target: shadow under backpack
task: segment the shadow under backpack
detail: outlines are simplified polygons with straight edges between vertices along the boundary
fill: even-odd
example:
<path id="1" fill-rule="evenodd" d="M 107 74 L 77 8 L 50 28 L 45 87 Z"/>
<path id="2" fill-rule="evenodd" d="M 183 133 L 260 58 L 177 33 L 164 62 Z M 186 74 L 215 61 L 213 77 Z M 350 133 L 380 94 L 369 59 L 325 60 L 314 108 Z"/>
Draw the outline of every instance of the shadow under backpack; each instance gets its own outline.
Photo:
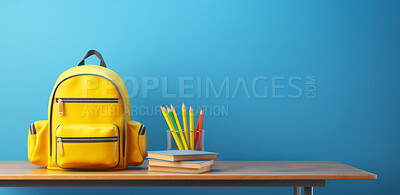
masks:
<path id="1" fill-rule="evenodd" d="M 94 50 L 90 50 L 78 66 L 67 70 L 60 75 L 55 84 L 49 100 L 48 113 L 48 120 L 36 121 L 30 125 L 28 139 L 28 158 L 31 163 L 41 166 L 45 166 L 49 169 L 83 170 L 114 169 L 125 169 L 129 166 L 137 166 L 142 164 L 146 156 L 147 150 L 146 130 L 145 126 L 138 122 L 130 120 L 130 108 L 128 92 L 122 79 L 114 72 L 107 67 L 100 53 Z M 94 54 L 101 60 L 100 66 L 96 65 L 85 65 L 84 60 Z"/>

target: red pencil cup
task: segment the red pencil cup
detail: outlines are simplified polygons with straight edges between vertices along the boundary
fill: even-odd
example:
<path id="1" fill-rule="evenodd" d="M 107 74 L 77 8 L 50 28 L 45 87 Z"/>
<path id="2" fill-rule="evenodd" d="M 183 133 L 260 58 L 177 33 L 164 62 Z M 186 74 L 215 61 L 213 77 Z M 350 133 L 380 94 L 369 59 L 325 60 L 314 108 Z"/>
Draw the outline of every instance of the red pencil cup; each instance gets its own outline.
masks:
<path id="1" fill-rule="evenodd" d="M 180 149 L 184 150 L 188 149 L 189 150 L 193 150 L 204 151 L 204 146 L 205 130 L 199 131 L 191 131 L 187 133 L 183 131 L 172 131 L 168 129 L 167 131 L 166 129 L 167 137 L 167 149 L 170 150 L 180 150 Z M 190 142 L 192 137 L 194 134 L 192 143 Z M 184 141 L 182 141 L 182 136 L 184 139 Z M 186 146 L 185 148 L 185 144 L 187 144 Z M 193 146 L 194 143 L 194 148 Z"/>

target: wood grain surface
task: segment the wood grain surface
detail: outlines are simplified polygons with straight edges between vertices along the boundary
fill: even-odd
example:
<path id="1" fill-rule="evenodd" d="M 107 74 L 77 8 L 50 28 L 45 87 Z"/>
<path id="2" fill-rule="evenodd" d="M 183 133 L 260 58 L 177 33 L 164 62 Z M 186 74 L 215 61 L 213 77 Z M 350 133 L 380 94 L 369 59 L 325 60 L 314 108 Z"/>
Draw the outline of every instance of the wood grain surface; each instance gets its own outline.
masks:
<path id="1" fill-rule="evenodd" d="M 340 163 L 332 161 L 216 161 L 212 168 L 212 171 L 201 174 L 167 173 L 147 172 L 147 160 L 143 165 L 136 167 L 130 167 L 126 170 L 90 171 L 77 171 L 49 170 L 45 167 L 41 167 L 33 165 L 26 161 L 0 161 L 0 180 L 375 180 L 377 175 Z"/>

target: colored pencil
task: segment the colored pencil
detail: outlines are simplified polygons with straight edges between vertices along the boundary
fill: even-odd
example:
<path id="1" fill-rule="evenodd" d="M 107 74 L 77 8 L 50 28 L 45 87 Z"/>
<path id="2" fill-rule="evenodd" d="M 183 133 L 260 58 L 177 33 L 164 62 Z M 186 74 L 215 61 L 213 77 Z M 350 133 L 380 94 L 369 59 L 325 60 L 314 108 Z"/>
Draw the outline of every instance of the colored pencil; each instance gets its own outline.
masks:
<path id="1" fill-rule="evenodd" d="M 194 128 L 194 122 L 193 109 L 191 105 L 190 107 L 189 113 L 190 127 L 190 149 L 193 150 L 194 150 L 194 133 L 195 135 Z"/>
<path id="2" fill-rule="evenodd" d="M 188 144 L 187 143 L 182 129 L 178 118 L 175 110 L 173 106 L 172 105 L 171 103 L 171 111 L 173 114 L 173 116 L 175 120 L 176 124 L 178 128 L 178 132 L 181 138 L 182 143 L 185 149 L 185 150 L 189 150 Z"/>
<path id="3" fill-rule="evenodd" d="M 196 126 L 196 128 L 194 132 L 195 136 L 194 134 L 194 149 L 192 150 L 195 150 L 197 145 L 198 137 L 198 131 L 199 133 L 198 128 L 199 123 L 197 123 Z"/>
<path id="4" fill-rule="evenodd" d="M 195 132 L 194 145 L 195 149 L 198 144 L 199 139 L 200 127 L 200 123 L 202 115 L 202 111 L 201 110 L 197 123 Z"/>
<path id="5" fill-rule="evenodd" d="M 198 132 L 199 135 L 198 138 L 198 149 L 199 151 L 203 151 L 202 146 L 202 134 L 203 120 L 203 116 L 204 116 L 203 112 L 203 108 L 202 108 L 200 113 L 200 117 L 199 117 L 200 119 L 199 124 L 200 122 Z"/>
<path id="6" fill-rule="evenodd" d="M 186 145 L 185 144 L 185 140 L 183 136 L 184 135 L 180 135 L 180 132 L 179 132 L 177 124 L 173 115 L 173 111 L 172 113 L 171 109 L 167 108 L 168 113 L 169 117 L 170 118 L 174 128 L 175 133 L 177 131 L 178 131 L 177 134 L 179 138 L 181 145 L 182 143 L 182 147 L 184 150 L 188 150 Z"/>
<path id="7" fill-rule="evenodd" d="M 179 150 L 183 150 L 182 145 L 180 142 L 180 141 L 178 136 L 174 130 L 174 128 L 169 117 L 167 113 L 167 111 L 164 107 L 160 105 L 163 115 L 167 123 L 173 137 L 179 149 Z"/>
<path id="8" fill-rule="evenodd" d="M 167 107 L 167 112 L 173 128 L 172 128 L 173 130 L 172 131 L 176 134 L 180 144 L 181 144 L 182 151 L 183 150 L 185 150 L 182 140 L 179 134 L 178 132 L 177 134 L 178 128 L 175 121 L 172 111 Z"/>
<path id="9" fill-rule="evenodd" d="M 190 148 L 188 131 L 187 118 L 186 108 L 183 102 L 182 105 L 182 117 L 184 129 L 184 134 L 187 145 L 188 144 L 190 150 Z"/>

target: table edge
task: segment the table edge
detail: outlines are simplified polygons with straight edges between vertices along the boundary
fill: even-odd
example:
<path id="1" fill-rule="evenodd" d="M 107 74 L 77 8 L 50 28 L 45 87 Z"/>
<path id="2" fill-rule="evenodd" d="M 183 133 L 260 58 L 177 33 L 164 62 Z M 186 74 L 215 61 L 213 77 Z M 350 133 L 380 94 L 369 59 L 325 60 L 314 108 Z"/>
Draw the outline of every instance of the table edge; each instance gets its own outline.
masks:
<path id="1" fill-rule="evenodd" d="M 164 174 L 160 175 L 124 176 L 105 176 L 83 175 L 78 176 L 70 175 L 72 176 L 64 175 L 53 175 L 49 176 L 37 175 L 23 176 L 25 175 L 14 175 L 0 176 L 0 181 L 5 180 L 376 180 L 378 176 L 374 174 L 362 175 L 266 175 L 210 175 L 192 174 L 182 175 Z"/>

